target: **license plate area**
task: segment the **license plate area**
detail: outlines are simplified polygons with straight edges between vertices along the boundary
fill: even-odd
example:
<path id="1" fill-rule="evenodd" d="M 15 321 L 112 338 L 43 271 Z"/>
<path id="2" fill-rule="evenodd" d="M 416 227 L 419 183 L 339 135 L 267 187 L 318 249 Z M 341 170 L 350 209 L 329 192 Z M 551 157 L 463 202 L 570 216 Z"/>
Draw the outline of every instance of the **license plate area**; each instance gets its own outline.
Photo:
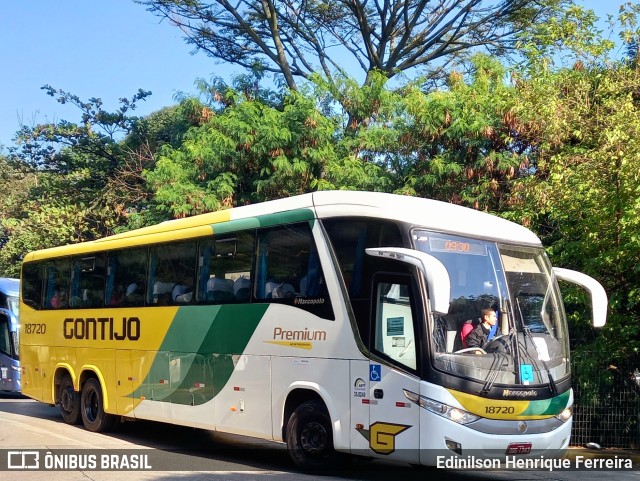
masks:
<path id="1" fill-rule="evenodd" d="M 507 455 L 519 455 L 530 454 L 532 447 L 532 443 L 512 443 L 508 445 L 506 452 Z"/>

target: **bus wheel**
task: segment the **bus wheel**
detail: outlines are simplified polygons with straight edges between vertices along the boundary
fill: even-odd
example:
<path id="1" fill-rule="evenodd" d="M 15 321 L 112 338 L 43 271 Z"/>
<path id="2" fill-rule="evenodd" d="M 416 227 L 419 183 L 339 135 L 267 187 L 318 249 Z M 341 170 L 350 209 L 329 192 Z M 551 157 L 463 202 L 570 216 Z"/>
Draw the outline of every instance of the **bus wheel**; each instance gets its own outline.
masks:
<path id="1" fill-rule="evenodd" d="M 92 432 L 102 432 L 107 431 L 112 428 L 115 422 L 115 416 L 105 413 L 104 408 L 103 396 L 99 382 L 94 378 L 90 378 L 85 383 L 82 390 L 81 399 L 81 413 L 83 423 L 86 429 Z"/>
<path id="2" fill-rule="evenodd" d="M 70 375 L 68 373 L 63 375 L 59 387 L 59 401 L 60 411 L 64 421 L 68 424 L 78 424 L 80 421 L 80 396 L 74 389 L 73 383 Z"/>
<path id="3" fill-rule="evenodd" d="M 334 452 L 330 418 L 323 404 L 316 400 L 303 403 L 292 413 L 287 426 L 287 444 L 290 456 L 296 465 L 306 469 L 327 466 L 335 460 L 336 453 Z"/>

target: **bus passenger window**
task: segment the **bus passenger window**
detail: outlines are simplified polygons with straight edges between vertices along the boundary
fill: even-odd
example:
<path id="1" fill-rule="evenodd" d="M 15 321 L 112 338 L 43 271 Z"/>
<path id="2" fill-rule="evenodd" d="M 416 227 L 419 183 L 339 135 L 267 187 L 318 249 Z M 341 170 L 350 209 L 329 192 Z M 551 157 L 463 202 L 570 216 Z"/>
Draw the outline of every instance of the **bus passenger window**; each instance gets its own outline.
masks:
<path id="1" fill-rule="evenodd" d="M 22 278 L 21 285 L 23 302 L 27 305 L 35 309 L 42 309 L 42 295 L 43 291 L 42 286 L 42 263 L 25 263 L 22 268 Z"/>
<path id="2" fill-rule="evenodd" d="M 260 300 L 290 304 L 309 311 L 324 318 L 333 319 L 333 313 L 319 257 L 311 231 L 308 224 L 298 224 L 265 229 L 259 232 L 256 265 L 256 279 L 254 295 Z M 302 298 L 310 300 L 302 302 L 295 300 Z"/>
<path id="3" fill-rule="evenodd" d="M 11 336 L 10 336 L 8 320 L 3 314 L 0 318 L 0 352 L 7 355 L 12 355 L 11 348 Z"/>
<path id="4" fill-rule="evenodd" d="M 62 259 L 46 263 L 46 268 L 45 297 L 45 307 L 52 309 L 63 309 L 69 307 L 69 286 L 71 274 L 70 267 L 70 263 L 68 259 Z"/>
<path id="5" fill-rule="evenodd" d="M 253 231 L 223 235 L 201 242 L 199 252 L 198 285 L 198 302 L 203 303 L 226 303 L 249 302 L 250 298 L 252 264 L 255 235 Z"/>
<path id="6" fill-rule="evenodd" d="M 76 258 L 72 260 L 71 287 L 70 307 L 74 308 L 87 307 L 103 307 L 104 300 L 105 278 L 105 262 L 103 253 L 99 255 Z"/>
<path id="7" fill-rule="evenodd" d="M 186 242 L 160 245 L 152 247 L 150 251 L 149 274 L 150 298 L 149 303 L 156 305 L 170 305 L 190 303 L 192 298 L 196 263 L 196 242 Z"/>
<path id="8" fill-rule="evenodd" d="M 323 224 L 330 239 L 342 273 L 345 287 L 357 323 L 358 333 L 364 345 L 369 346 L 369 327 L 371 312 L 371 288 L 372 276 L 377 272 L 396 272 L 399 267 L 397 262 L 370 256 L 366 254 L 366 249 L 372 247 L 404 247 L 401 233 L 397 225 L 391 221 L 369 218 L 348 217 L 344 218 L 324 219 Z M 401 271 L 406 273 L 406 268 Z"/>
<path id="9" fill-rule="evenodd" d="M 107 268 L 106 297 L 108 305 L 113 306 L 144 306 L 145 283 L 147 267 L 147 248 L 134 248 L 110 252 L 108 255 Z"/>

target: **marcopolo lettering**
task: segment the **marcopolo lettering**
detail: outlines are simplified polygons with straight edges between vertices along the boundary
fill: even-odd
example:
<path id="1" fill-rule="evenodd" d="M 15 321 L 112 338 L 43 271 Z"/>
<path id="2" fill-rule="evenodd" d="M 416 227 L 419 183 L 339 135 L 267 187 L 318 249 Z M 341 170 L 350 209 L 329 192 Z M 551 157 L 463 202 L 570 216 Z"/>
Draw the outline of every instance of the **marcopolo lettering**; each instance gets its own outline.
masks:
<path id="1" fill-rule="evenodd" d="M 504 389 L 502 395 L 505 397 L 513 397 L 524 398 L 531 397 L 535 397 L 539 394 L 534 390 L 518 390 Z"/>
<path id="2" fill-rule="evenodd" d="M 66 339 L 105 340 L 126 340 L 135 341 L 140 338 L 140 320 L 136 317 L 122 318 L 122 321 L 114 321 L 114 318 L 100 317 L 102 318 L 66 318 L 63 322 L 63 334 Z"/>

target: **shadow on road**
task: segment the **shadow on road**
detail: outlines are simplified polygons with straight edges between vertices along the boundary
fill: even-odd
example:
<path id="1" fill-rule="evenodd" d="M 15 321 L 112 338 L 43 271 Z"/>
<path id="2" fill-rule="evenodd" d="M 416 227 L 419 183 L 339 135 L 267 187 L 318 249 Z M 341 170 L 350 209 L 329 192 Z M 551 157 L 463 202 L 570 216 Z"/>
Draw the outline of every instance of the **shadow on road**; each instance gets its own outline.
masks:
<path id="1" fill-rule="evenodd" d="M 527 479 L 548 480 L 600 480 L 596 472 L 506 471 L 461 470 L 443 470 L 355 458 L 344 466 L 334 466 L 330 469 L 311 472 L 302 472 L 293 465 L 283 444 L 246 437 L 149 421 L 127 421 L 119 424 L 114 431 L 100 435 L 105 437 L 104 444 L 96 441 L 95 448 L 99 454 L 110 452 L 145 454 L 149 457 L 153 472 L 144 473 L 139 471 L 140 477 L 131 472 L 127 480 L 132 481 L 137 479 L 206 481 L 216 478 L 233 481 L 246 481 L 267 476 L 271 479 L 314 480 L 392 481 L 401 477 L 402 481 L 422 481 L 444 477 L 448 480 L 457 481 L 488 479 L 499 480 Z M 0 399 L 0 412 L 59 423 L 65 427 L 64 433 L 73 439 L 72 429 L 85 430 L 82 426 L 64 426 L 58 407 L 46 405 L 17 395 L 1 394 Z M 637 473 L 624 471 L 615 473 L 621 481 Z M 585 456 L 590 453 L 582 450 L 570 453 L 571 456 Z M 72 444 L 69 451 L 78 452 L 78 447 Z M 604 457 L 606 453 L 597 453 L 593 456 Z"/>
<path id="2" fill-rule="evenodd" d="M 127 421 L 119 424 L 115 430 L 103 435 L 124 441 L 123 448 L 129 443 L 137 445 L 128 449 L 141 448 L 135 452 L 149 451 L 154 468 L 167 473 L 159 473 L 154 479 L 170 479 L 209 480 L 216 472 L 224 475 L 224 479 L 246 480 L 249 473 L 278 474 L 279 478 L 289 476 L 293 479 L 330 479 L 336 477 L 355 480 L 386 481 L 398 475 L 402 476 L 403 481 L 416 481 L 438 476 L 437 470 L 426 468 L 416 468 L 408 465 L 356 459 L 332 469 L 311 472 L 302 472 L 296 469 L 289 457 L 286 448 L 283 444 L 251 438 L 149 421 Z M 21 396 L 1 394 L 0 411 L 63 423 L 58 407 L 42 404 Z M 477 473 L 471 473 L 447 471 L 447 479 L 454 480 L 478 479 Z M 210 474 L 198 474 L 203 470 Z M 85 429 L 80 425 L 76 429 Z"/>

